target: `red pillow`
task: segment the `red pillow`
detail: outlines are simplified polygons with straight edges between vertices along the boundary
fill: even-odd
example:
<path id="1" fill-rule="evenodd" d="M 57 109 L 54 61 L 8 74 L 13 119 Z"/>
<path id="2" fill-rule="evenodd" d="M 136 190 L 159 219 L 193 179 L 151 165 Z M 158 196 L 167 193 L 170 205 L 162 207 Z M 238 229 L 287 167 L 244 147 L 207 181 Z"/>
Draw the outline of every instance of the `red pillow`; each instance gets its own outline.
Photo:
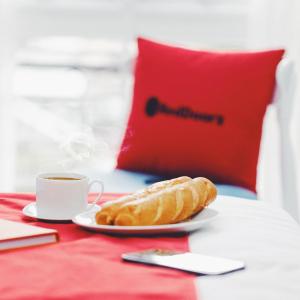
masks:
<path id="1" fill-rule="evenodd" d="M 138 42 L 139 53 L 136 62 L 133 102 L 126 132 L 118 157 L 117 168 L 171 176 L 183 175 L 198 176 L 205 176 L 217 182 L 238 185 L 255 191 L 256 179 L 256 172 L 263 119 L 266 109 L 272 98 L 274 88 L 276 67 L 284 54 L 284 50 L 275 50 L 259 52 L 224 53 L 197 51 L 164 45 L 140 38 Z"/>

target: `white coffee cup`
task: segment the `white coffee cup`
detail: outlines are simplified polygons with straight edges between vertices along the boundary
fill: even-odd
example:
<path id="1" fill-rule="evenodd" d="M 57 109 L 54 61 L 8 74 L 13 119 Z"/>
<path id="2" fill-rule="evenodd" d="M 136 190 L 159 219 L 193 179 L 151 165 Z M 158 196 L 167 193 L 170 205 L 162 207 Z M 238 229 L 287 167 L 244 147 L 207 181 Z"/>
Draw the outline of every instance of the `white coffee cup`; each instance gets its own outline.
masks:
<path id="1" fill-rule="evenodd" d="M 36 198 L 37 216 L 42 218 L 56 220 L 69 220 L 78 214 L 94 207 L 101 197 L 103 193 L 104 187 L 102 182 L 98 180 L 89 181 L 88 177 L 74 173 L 45 173 L 37 176 L 36 181 Z M 93 184 L 98 184 L 100 187 L 100 191 L 90 207 L 88 204 L 88 194 Z"/>

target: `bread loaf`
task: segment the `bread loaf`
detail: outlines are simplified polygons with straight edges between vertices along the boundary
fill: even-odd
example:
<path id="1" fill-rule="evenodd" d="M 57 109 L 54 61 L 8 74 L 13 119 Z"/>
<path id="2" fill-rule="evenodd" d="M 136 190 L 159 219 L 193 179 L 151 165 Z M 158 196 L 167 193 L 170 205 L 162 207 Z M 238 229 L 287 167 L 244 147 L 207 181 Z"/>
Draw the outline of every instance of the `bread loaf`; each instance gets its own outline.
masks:
<path id="1" fill-rule="evenodd" d="M 144 190 L 108 203 L 96 214 L 96 222 L 99 224 L 130 226 L 151 225 L 157 225 L 177 223 L 185 220 L 201 211 L 206 206 L 214 200 L 217 194 L 216 188 L 212 182 L 205 178 L 198 178 L 192 179 L 188 177 L 180 177 L 175 179 L 155 184 Z"/>
<path id="2" fill-rule="evenodd" d="M 158 192 L 165 189 L 191 180 L 191 177 L 183 176 L 173 179 L 159 182 L 155 183 L 144 189 L 140 190 L 135 193 L 121 197 L 119 199 L 111 201 L 107 201 L 104 205 L 102 205 L 101 209 L 96 215 L 96 221 L 98 224 L 113 225 L 116 214 L 119 208 L 126 203 L 130 202 L 134 200 L 141 199 L 145 197 Z"/>

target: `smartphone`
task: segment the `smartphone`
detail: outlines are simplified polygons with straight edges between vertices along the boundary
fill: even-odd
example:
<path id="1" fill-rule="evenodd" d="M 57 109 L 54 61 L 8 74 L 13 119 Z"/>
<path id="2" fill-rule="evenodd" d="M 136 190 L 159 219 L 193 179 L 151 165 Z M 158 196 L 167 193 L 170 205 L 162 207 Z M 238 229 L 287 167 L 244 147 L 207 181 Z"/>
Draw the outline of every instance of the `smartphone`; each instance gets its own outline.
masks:
<path id="1" fill-rule="evenodd" d="M 137 252 L 127 253 L 122 254 L 122 259 L 126 261 L 162 266 L 163 267 L 173 268 L 188 272 L 205 275 L 218 275 L 244 269 L 246 264 L 242 261 L 210 256 L 204 255 L 197 253 L 185 252 L 181 252 L 165 249 L 149 249 L 141 252 Z"/>

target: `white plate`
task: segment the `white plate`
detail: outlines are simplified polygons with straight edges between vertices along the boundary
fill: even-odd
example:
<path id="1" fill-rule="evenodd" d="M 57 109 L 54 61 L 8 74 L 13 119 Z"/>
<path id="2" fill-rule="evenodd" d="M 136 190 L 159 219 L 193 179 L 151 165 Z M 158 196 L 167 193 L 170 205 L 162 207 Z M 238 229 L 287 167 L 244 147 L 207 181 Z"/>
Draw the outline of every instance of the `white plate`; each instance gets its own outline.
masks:
<path id="1" fill-rule="evenodd" d="M 86 212 L 79 214 L 72 219 L 74 223 L 87 229 L 94 231 L 106 233 L 121 234 L 162 234 L 169 233 L 190 232 L 200 228 L 205 224 L 211 221 L 216 217 L 218 213 L 216 210 L 209 208 L 205 208 L 202 212 L 197 215 L 190 220 L 181 223 L 164 225 L 144 226 L 124 226 L 104 225 L 100 225 L 96 224 L 95 219 L 96 211 Z"/>
<path id="2" fill-rule="evenodd" d="M 59 219 L 55 218 L 51 218 L 47 217 L 47 218 L 38 215 L 37 212 L 36 202 L 32 202 L 24 207 L 22 211 L 25 216 L 32 218 L 34 218 L 47 221 L 71 221 L 71 218 L 61 218 Z M 100 209 L 101 208 L 97 205 L 95 205 L 95 207 L 89 212 L 94 212 L 94 213 Z M 87 210 L 88 210 L 93 207 L 93 204 L 88 204 L 88 206 Z"/>

